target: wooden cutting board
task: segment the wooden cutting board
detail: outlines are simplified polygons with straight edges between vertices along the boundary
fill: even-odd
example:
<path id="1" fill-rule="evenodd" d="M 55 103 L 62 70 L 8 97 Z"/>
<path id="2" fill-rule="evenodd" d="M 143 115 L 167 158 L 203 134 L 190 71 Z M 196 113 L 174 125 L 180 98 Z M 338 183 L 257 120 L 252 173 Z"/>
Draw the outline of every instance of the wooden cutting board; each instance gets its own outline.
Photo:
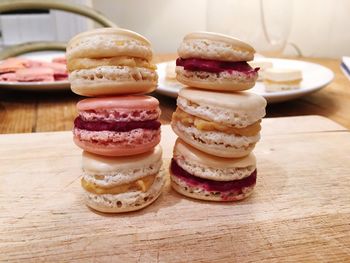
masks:
<path id="1" fill-rule="evenodd" d="M 0 135 L 0 261 L 45 262 L 253 262 L 283 262 L 287 261 L 304 262 L 338 262 L 350 261 L 350 132 L 328 119 L 315 116 L 304 117 L 264 119 L 262 138 L 255 151 L 258 162 L 258 181 L 254 194 L 244 201 L 233 203 L 215 203 L 195 201 L 182 197 L 167 186 L 161 196 L 153 205 L 139 212 L 115 215 L 106 215 L 93 212 L 83 204 L 80 182 L 81 151 L 73 145 L 70 132 Z M 175 137 L 168 125 L 163 127 L 162 142 L 165 166 L 169 164 Z"/>

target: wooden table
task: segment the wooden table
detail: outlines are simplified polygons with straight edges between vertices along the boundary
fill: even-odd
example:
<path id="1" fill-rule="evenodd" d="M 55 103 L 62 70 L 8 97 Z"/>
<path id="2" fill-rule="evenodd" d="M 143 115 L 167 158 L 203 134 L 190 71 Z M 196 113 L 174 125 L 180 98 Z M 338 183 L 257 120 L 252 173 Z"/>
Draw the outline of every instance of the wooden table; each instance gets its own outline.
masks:
<path id="1" fill-rule="evenodd" d="M 22 133 L 70 130 L 76 114 L 75 103 L 82 98 L 68 91 L 64 92 L 50 92 L 46 93 L 32 92 L 21 92 L 2 90 L 0 92 L 0 133 Z M 292 101 L 279 104 L 269 105 L 267 108 L 267 117 L 310 115 L 320 115 L 325 116 L 339 123 L 350 129 L 350 81 L 344 76 L 339 67 L 340 61 L 336 59 L 301 59 L 304 60 L 318 63 L 328 67 L 334 71 L 335 75 L 334 81 L 326 88 L 314 94 Z M 159 99 L 161 104 L 162 112 L 161 120 L 163 124 L 169 123 L 173 112 L 176 106 L 175 99 L 156 94 L 153 95 Z M 160 55 L 155 57 L 156 62 L 167 61 L 176 57 L 173 55 Z"/>
<path id="2" fill-rule="evenodd" d="M 152 205 L 140 211 L 126 214 L 106 215 L 92 212 L 84 204 L 80 183 L 81 169 L 81 151 L 72 142 L 72 132 L 59 132 L 0 135 L 0 261 L 21 262 L 350 262 L 350 182 L 348 178 L 350 173 L 350 132 L 337 124 L 320 116 L 296 117 L 263 119 L 262 139 L 254 151 L 257 157 L 258 177 L 257 186 L 252 196 L 240 202 L 228 203 L 215 203 L 192 200 L 179 195 L 170 188 L 168 182 L 159 199 Z M 161 127 L 164 165 L 168 167 L 176 137 L 167 124 Z"/>

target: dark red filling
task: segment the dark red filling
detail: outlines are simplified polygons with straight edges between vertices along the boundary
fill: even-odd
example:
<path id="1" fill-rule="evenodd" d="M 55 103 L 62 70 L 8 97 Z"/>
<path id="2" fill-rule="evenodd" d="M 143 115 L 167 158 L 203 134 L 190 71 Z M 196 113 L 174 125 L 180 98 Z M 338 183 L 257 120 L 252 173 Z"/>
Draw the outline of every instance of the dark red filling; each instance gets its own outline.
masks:
<path id="1" fill-rule="evenodd" d="M 208 72 L 219 73 L 225 71 L 227 71 L 231 73 L 234 71 L 242 72 L 247 74 L 252 73 L 258 72 L 259 68 L 257 68 L 253 69 L 247 62 L 238 62 L 222 61 L 212 60 L 193 58 L 186 59 L 178 58 L 176 61 L 176 66 L 180 66 L 184 67 L 185 70 L 194 71 L 203 71 Z"/>
<path id="2" fill-rule="evenodd" d="M 60 74 L 62 73 L 58 74 L 54 74 L 54 77 L 55 81 L 66 80 L 68 78 L 68 74 L 62 74 L 64 73 Z"/>
<path id="3" fill-rule="evenodd" d="M 180 167 L 174 159 L 172 159 L 171 166 L 171 171 L 173 175 L 179 178 L 184 181 L 191 186 L 199 186 L 204 189 L 208 191 L 212 191 L 225 192 L 229 191 L 234 192 L 241 192 L 243 188 L 253 186 L 256 184 L 257 173 L 256 169 L 251 175 L 240 180 L 228 181 L 215 181 L 194 176 L 189 173 Z"/>
<path id="4" fill-rule="evenodd" d="M 125 132 L 140 128 L 145 129 L 156 130 L 160 128 L 161 124 L 158 120 L 137 121 L 119 122 L 113 121 L 115 122 L 97 121 L 89 121 L 83 120 L 79 115 L 74 121 L 74 126 L 77 128 L 92 131 L 108 131 Z"/>

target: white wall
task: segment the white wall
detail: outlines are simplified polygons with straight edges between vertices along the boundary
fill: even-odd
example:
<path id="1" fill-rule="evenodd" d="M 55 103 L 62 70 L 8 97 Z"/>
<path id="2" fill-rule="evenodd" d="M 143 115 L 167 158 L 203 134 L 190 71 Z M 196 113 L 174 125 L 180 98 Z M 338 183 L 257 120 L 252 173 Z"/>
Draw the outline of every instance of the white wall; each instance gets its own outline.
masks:
<path id="1" fill-rule="evenodd" d="M 350 55 L 350 0 L 294 0 L 294 10 L 292 30 L 289 39 L 290 41 L 296 43 L 302 50 L 304 55 L 319 57 L 339 57 L 343 55 Z"/>
<path id="2" fill-rule="evenodd" d="M 104 14 L 118 25 L 118 26 L 136 31 L 147 37 L 153 44 L 154 50 L 159 53 L 171 53 L 175 52 L 184 35 L 188 32 L 199 30 L 205 30 L 206 18 L 206 7 L 205 0 L 116 0 L 93 0 L 93 6 Z"/>
<path id="3" fill-rule="evenodd" d="M 89 19 L 76 14 L 66 12 L 57 10 L 50 10 L 50 13 L 40 14 L 22 14 L 0 15 L 0 27 L 2 35 L 1 44 L 0 46 L 9 46 L 26 42 L 41 41 L 67 41 L 78 33 L 92 28 L 93 24 Z M 91 0 L 60 0 L 66 2 L 84 5 L 91 6 Z"/>
<path id="4" fill-rule="evenodd" d="M 127 28 L 138 32 L 150 39 L 156 52 L 160 53 L 175 52 L 182 38 L 186 33 L 197 30 L 208 30 L 227 33 L 244 39 L 254 45 L 258 51 L 269 47 L 263 34 L 260 17 L 259 6 L 260 0 L 134 0 L 93 0 L 93 6 L 102 12 L 121 27 Z M 264 0 L 268 5 L 266 13 L 270 14 L 267 19 L 274 26 L 269 30 L 271 35 L 277 34 L 281 28 L 288 31 L 288 41 L 297 45 L 301 49 L 303 56 L 328 57 L 339 57 L 343 55 L 350 55 L 350 31 L 348 27 L 350 23 L 350 0 Z M 289 45 L 284 52 L 288 54 L 295 54 L 294 50 Z M 279 26 L 287 23 L 289 14 L 292 20 L 290 27 Z"/>

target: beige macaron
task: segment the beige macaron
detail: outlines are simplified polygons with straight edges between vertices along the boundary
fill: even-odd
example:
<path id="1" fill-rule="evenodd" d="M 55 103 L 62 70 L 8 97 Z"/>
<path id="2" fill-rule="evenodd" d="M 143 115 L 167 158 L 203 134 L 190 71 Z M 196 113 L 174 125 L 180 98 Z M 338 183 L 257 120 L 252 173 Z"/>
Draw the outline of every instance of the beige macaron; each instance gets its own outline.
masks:
<path id="1" fill-rule="evenodd" d="M 263 78 L 266 92 L 274 92 L 278 91 L 291 90 L 300 88 L 300 86 L 302 79 L 302 74 L 301 70 L 297 69 L 279 68 L 268 68 L 264 73 Z"/>
<path id="2" fill-rule="evenodd" d="M 177 139 L 174 149 L 173 157 L 170 169 L 172 187 L 178 192 L 189 197 L 202 200 L 215 201 L 229 201 L 240 200 L 251 194 L 256 182 L 256 161 L 255 157 L 252 153 L 243 158 L 222 158 L 209 155 L 194 148 L 187 144 L 182 139 Z"/>
<path id="3" fill-rule="evenodd" d="M 255 145 L 260 139 L 260 119 L 265 116 L 266 99 L 256 94 L 248 92 L 238 92 L 234 93 L 209 91 L 190 88 L 184 88 L 179 91 L 179 95 L 177 101 L 177 109 L 173 115 L 171 124 L 172 128 L 177 135 L 187 143 L 200 150 L 209 154 L 221 157 L 232 158 L 240 157 L 248 155 L 253 149 Z"/>
<path id="4" fill-rule="evenodd" d="M 184 38 L 178 49 L 178 54 L 181 59 L 197 59 L 218 61 L 225 62 L 245 62 L 253 59 L 255 51 L 250 45 L 236 38 L 221 34 L 209 32 L 195 32 L 187 35 Z M 177 80 L 180 82 L 188 86 L 211 90 L 228 91 L 239 91 L 249 89 L 253 87 L 258 76 L 257 72 L 247 64 L 245 70 L 235 70 L 234 66 L 231 70 L 223 70 L 219 72 L 215 72 L 206 70 L 187 70 L 184 66 L 176 66 Z"/>
<path id="5" fill-rule="evenodd" d="M 117 28 L 101 28 L 81 33 L 71 39 L 68 44 L 66 53 L 67 59 L 67 65 L 72 91 L 80 95 L 88 96 L 119 95 L 117 94 L 147 93 L 152 91 L 156 88 L 158 77 L 155 71 L 156 67 L 152 62 L 152 51 L 150 42 L 142 36 L 134 32 L 128 30 Z"/>
<path id="6" fill-rule="evenodd" d="M 82 185 L 85 195 L 85 200 L 87 205 L 97 211 L 109 213 L 116 213 L 133 211 L 141 209 L 154 202 L 161 193 L 163 186 L 165 182 L 164 171 L 162 167 L 162 150 L 160 146 L 156 146 L 153 150 L 147 153 L 132 156 L 122 157 L 108 157 L 97 155 L 87 152 L 83 152 L 82 166 L 83 170 Z"/>

